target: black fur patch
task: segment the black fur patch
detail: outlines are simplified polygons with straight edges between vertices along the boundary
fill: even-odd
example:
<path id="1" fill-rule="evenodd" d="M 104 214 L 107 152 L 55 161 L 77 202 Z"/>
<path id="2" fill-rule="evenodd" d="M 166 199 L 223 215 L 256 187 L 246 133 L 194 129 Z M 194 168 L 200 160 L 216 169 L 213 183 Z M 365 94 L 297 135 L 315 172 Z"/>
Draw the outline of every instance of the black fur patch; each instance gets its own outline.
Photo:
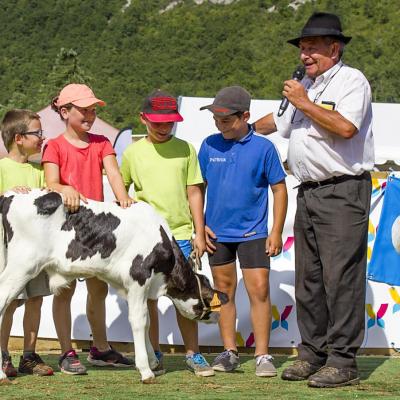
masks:
<path id="1" fill-rule="evenodd" d="M 172 240 L 172 249 L 173 249 L 176 261 L 170 277 L 169 283 L 169 287 L 176 289 L 181 292 L 177 297 L 183 300 L 187 300 L 188 298 L 192 298 L 194 293 L 192 289 L 196 289 L 197 285 L 195 278 L 194 273 L 189 261 L 185 257 L 174 237 Z"/>
<path id="2" fill-rule="evenodd" d="M 52 215 L 62 203 L 62 200 L 61 195 L 55 192 L 50 192 L 46 194 L 35 199 L 34 204 L 37 208 L 37 210 L 38 214 L 43 215 Z"/>
<path id="3" fill-rule="evenodd" d="M 184 256 L 179 246 L 174 238 L 170 240 L 162 227 L 160 225 L 161 242 L 157 243 L 152 252 L 144 259 L 142 255 L 137 255 L 132 262 L 130 273 L 131 277 L 143 287 L 147 279 L 151 277 L 152 271 L 164 273 L 167 284 L 167 295 L 172 299 L 177 299 L 185 301 L 189 299 L 198 299 L 198 303 L 194 307 L 194 311 L 198 318 L 203 314 L 203 305 L 200 299 L 199 287 L 194 273 L 189 262 Z M 216 291 L 211 286 L 207 278 L 203 275 L 198 275 L 200 280 L 201 294 L 203 298 L 206 308 L 210 308 L 210 303 Z M 220 292 L 217 292 L 222 304 L 226 303 L 228 299 L 226 295 Z M 211 313 L 211 309 L 203 315 L 203 320 L 208 320 Z"/>
<path id="4" fill-rule="evenodd" d="M 156 273 L 161 272 L 168 276 L 169 276 L 174 267 L 175 261 L 175 257 L 170 240 L 162 226 L 160 226 L 160 230 L 162 241 L 156 244 L 156 245 L 149 255 L 144 260 L 142 255 L 137 255 L 132 262 L 132 265 L 130 269 L 130 274 L 133 279 L 138 282 L 140 286 L 143 286 L 148 278 L 150 278 L 152 271 Z"/>
<path id="5" fill-rule="evenodd" d="M 168 279 L 167 295 L 173 299 L 179 299 L 185 301 L 189 299 L 199 299 L 198 303 L 194 306 L 194 310 L 197 314 L 199 318 L 203 311 L 203 305 L 200 299 L 200 294 L 196 277 L 189 261 L 184 256 L 175 239 L 173 237 L 172 244 L 176 261 L 172 272 Z M 214 290 L 211 285 L 207 277 L 201 274 L 197 274 L 200 281 L 201 295 L 206 307 L 210 307 L 210 303 L 215 293 L 217 292 L 222 304 L 225 304 L 228 300 L 227 296 L 223 293 Z M 203 317 L 203 320 L 207 320 L 211 312 L 211 311 Z"/>
<path id="6" fill-rule="evenodd" d="M 66 257 L 74 261 L 80 258 L 83 260 L 98 253 L 101 255 L 101 258 L 107 258 L 116 249 L 116 238 L 113 232 L 119 225 L 121 221 L 114 215 L 110 213 L 105 214 L 104 212 L 97 214 L 84 206 L 80 206 L 79 211 L 75 213 L 67 213 L 66 220 L 61 229 L 65 231 L 75 230 L 75 237 L 68 246 Z"/>
<path id="7" fill-rule="evenodd" d="M 13 231 L 11 226 L 7 218 L 7 215 L 14 196 L 7 196 L 9 197 L 0 196 L 0 211 L 2 215 L 2 222 L 4 229 L 4 242 L 7 247 L 8 242 L 9 243 L 13 236 Z"/>

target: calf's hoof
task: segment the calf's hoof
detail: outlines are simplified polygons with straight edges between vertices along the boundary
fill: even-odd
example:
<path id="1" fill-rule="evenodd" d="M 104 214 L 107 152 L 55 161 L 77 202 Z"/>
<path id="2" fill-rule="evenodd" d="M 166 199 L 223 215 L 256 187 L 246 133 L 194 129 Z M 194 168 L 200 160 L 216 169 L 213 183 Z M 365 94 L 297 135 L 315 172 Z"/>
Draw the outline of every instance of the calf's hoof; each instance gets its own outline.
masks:
<path id="1" fill-rule="evenodd" d="M 0 380 L 0 385 L 8 385 L 12 384 L 11 380 L 10 380 L 6 377 L 1 379 Z"/>
<path id="2" fill-rule="evenodd" d="M 156 378 L 154 377 L 148 377 L 150 378 L 143 379 L 142 382 L 144 384 L 155 384 L 156 382 Z"/>

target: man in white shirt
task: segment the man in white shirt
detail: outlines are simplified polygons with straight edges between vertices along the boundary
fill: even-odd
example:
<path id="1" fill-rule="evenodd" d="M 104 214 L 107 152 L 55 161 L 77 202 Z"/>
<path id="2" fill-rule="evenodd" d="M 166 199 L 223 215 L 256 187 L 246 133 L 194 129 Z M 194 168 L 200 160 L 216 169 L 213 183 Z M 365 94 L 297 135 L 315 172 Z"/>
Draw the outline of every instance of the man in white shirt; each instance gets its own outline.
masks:
<path id="1" fill-rule="evenodd" d="M 370 171 L 374 164 L 374 149 L 372 128 L 371 90 L 368 81 L 361 72 L 342 63 L 341 58 L 344 47 L 352 38 L 343 35 L 339 18 L 335 14 L 315 13 L 308 20 L 299 37 L 288 41 L 300 49 L 300 59 L 305 68 L 306 76 L 301 82 L 293 79 L 285 82 L 283 93 L 290 103 L 282 117 L 275 113 L 268 114 L 252 124 L 258 133 L 267 134 L 277 131 L 289 139 L 288 163 L 291 171 L 300 182 L 294 228 L 295 237 L 296 299 L 298 324 L 302 340 L 298 348 L 299 358 L 281 374 L 284 380 L 308 380 L 308 385 L 314 387 L 336 387 L 360 383 L 356 363 L 356 354 L 364 337 L 365 273 L 367 258 L 367 241 L 371 188 Z"/>

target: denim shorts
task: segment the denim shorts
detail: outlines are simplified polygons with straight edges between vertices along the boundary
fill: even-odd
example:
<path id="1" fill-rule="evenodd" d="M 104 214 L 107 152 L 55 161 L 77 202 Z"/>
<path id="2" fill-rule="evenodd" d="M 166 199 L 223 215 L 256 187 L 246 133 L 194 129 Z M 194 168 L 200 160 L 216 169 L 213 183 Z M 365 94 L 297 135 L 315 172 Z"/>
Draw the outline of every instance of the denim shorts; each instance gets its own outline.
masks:
<path id="1" fill-rule="evenodd" d="M 188 259 L 192 250 L 192 245 L 190 240 L 177 240 L 177 243 L 184 255 L 186 259 Z"/>

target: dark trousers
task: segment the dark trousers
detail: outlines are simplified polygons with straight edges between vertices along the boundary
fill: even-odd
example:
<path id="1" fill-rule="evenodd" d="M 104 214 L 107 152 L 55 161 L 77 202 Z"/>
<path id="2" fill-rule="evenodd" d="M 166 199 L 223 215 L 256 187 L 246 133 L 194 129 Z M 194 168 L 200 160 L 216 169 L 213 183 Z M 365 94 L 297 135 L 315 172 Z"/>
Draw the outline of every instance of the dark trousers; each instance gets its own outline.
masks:
<path id="1" fill-rule="evenodd" d="M 365 173 L 361 176 L 337 183 L 318 186 L 300 186 L 297 198 L 297 209 L 294 226 L 295 240 L 295 286 L 298 324 L 302 341 L 298 349 L 300 359 L 318 365 L 326 365 L 331 367 L 357 369 L 355 356 L 362 343 L 364 335 L 368 221 L 371 195 L 371 178 L 369 173 Z"/>

